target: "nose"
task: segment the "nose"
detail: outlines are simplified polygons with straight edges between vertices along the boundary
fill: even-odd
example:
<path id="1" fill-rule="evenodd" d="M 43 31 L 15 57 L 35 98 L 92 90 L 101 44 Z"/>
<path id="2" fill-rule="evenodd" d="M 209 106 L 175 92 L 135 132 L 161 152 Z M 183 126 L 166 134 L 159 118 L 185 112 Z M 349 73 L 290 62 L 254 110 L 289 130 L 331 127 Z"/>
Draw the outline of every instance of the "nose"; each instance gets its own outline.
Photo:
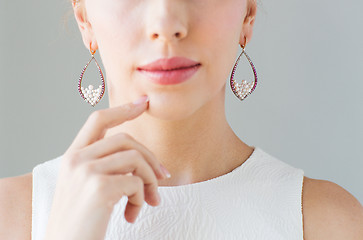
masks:
<path id="1" fill-rule="evenodd" d="M 182 31 L 169 31 L 171 32 L 166 31 L 163 29 L 164 30 L 154 31 L 150 34 L 150 39 L 154 40 L 157 39 L 163 40 L 165 42 L 170 42 L 174 40 L 175 39 L 180 39 L 184 38 L 186 34 Z M 174 32 L 176 33 L 173 33 Z"/>
<path id="2" fill-rule="evenodd" d="M 149 38 L 154 41 L 159 40 L 165 42 L 171 42 L 180 40 L 186 37 L 188 32 L 187 25 L 187 17 L 185 12 L 183 12 L 183 7 L 180 2 L 184 1 L 177 1 L 161 0 L 159 1 L 152 1 L 153 3 L 146 20 L 147 22 L 147 34 Z"/>

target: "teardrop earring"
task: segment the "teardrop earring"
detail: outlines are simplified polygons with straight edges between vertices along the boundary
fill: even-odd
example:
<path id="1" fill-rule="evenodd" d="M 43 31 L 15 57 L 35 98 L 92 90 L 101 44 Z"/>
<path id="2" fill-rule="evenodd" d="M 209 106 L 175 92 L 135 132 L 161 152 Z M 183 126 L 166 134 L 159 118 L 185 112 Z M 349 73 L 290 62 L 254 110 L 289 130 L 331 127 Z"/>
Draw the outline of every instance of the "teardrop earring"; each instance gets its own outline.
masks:
<path id="1" fill-rule="evenodd" d="M 83 99 L 94 107 L 102 98 L 104 94 L 105 90 L 105 83 L 103 74 L 99 65 L 97 61 L 94 56 L 96 50 L 92 50 L 91 43 L 90 44 L 90 52 L 92 56 L 88 63 L 86 64 L 81 73 L 78 83 L 78 90 L 80 94 Z M 102 84 L 96 89 L 94 89 L 93 85 L 89 85 L 86 89 L 81 86 L 84 73 L 92 60 L 94 60 L 99 72 Z"/>
<path id="2" fill-rule="evenodd" d="M 254 91 L 257 85 L 257 73 L 253 63 L 252 62 L 250 58 L 245 51 L 245 46 L 247 42 L 245 36 L 245 44 L 241 45 L 242 49 L 242 51 L 237 60 L 234 66 L 230 79 L 230 85 L 232 90 L 236 97 L 242 101 L 249 95 Z M 242 80 L 242 83 L 240 84 L 234 80 L 234 76 L 238 63 L 239 62 L 242 55 L 243 54 L 244 54 L 252 68 L 254 75 L 254 81 L 252 82 L 247 82 L 246 80 Z"/>

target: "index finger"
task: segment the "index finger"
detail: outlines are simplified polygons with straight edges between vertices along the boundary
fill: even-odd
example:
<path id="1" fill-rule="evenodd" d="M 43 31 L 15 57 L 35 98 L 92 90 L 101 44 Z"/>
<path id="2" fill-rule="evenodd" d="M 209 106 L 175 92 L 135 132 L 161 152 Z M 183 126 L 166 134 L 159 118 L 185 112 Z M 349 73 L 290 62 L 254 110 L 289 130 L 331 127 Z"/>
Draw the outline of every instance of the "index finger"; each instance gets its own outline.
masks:
<path id="1" fill-rule="evenodd" d="M 71 150 L 80 149 L 99 140 L 103 138 L 108 128 L 111 128 L 121 124 L 126 121 L 131 120 L 142 114 L 148 107 L 149 100 L 148 96 L 144 96 L 137 100 L 132 103 L 128 103 L 120 106 L 96 111 L 91 114 L 75 138 L 68 150 L 73 151 Z"/>

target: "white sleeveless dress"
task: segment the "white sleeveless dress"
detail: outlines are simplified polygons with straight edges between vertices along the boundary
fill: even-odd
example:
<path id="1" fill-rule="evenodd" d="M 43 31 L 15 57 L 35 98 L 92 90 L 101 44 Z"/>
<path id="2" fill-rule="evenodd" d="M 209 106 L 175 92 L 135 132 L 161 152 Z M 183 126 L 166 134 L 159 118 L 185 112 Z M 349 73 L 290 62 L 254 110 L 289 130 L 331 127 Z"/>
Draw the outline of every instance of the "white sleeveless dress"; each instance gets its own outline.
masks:
<path id="1" fill-rule="evenodd" d="M 302 169 L 295 168 L 265 152 L 256 146 L 254 151 L 243 164 L 227 174 L 205 181 L 191 184 L 176 186 L 159 186 L 159 192 L 162 200 L 160 206 L 152 207 L 145 202 L 134 224 L 128 223 L 124 218 L 124 211 L 127 201 L 127 197 L 123 197 L 115 206 L 109 222 L 105 239 L 110 240 L 126 239 L 131 240 L 141 239 L 154 240 L 168 239 L 173 240 L 183 239 L 194 240 L 224 240 L 233 239 L 256 240 L 303 240 L 302 192 L 304 173 Z M 50 211 L 57 178 L 57 173 L 62 156 L 38 165 L 33 170 L 32 229 L 32 240 L 43 240 Z"/>

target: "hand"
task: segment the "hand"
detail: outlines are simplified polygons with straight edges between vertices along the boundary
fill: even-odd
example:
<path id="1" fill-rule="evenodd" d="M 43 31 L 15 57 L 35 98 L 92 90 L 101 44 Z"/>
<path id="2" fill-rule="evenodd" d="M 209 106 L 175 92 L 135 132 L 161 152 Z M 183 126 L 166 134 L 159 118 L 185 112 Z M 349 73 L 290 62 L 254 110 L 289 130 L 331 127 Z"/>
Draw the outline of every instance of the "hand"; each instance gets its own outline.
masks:
<path id="1" fill-rule="evenodd" d="M 129 135 L 125 133 L 120 133 L 104 139 L 106 130 L 141 115 L 148 107 L 148 102 L 137 104 L 130 103 L 123 106 L 96 111 L 91 114 L 71 145 L 63 156 L 59 172 L 45 239 L 51 240 L 60 239 L 75 240 L 83 239 L 87 240 L 96 239 L 104 239 L 110 217 L 114 206 L 123 196 L 127 196 L 128 200 L 125 210 L 125 219 L 129 222 L 134 222 L 141 208 L 144 201 L 153 206 L 157 206 L 160 202 L 160 197 L 158 193 L 158 179 L 166 178 L 160 163 L 148 149 L 136 141 Z"/>

